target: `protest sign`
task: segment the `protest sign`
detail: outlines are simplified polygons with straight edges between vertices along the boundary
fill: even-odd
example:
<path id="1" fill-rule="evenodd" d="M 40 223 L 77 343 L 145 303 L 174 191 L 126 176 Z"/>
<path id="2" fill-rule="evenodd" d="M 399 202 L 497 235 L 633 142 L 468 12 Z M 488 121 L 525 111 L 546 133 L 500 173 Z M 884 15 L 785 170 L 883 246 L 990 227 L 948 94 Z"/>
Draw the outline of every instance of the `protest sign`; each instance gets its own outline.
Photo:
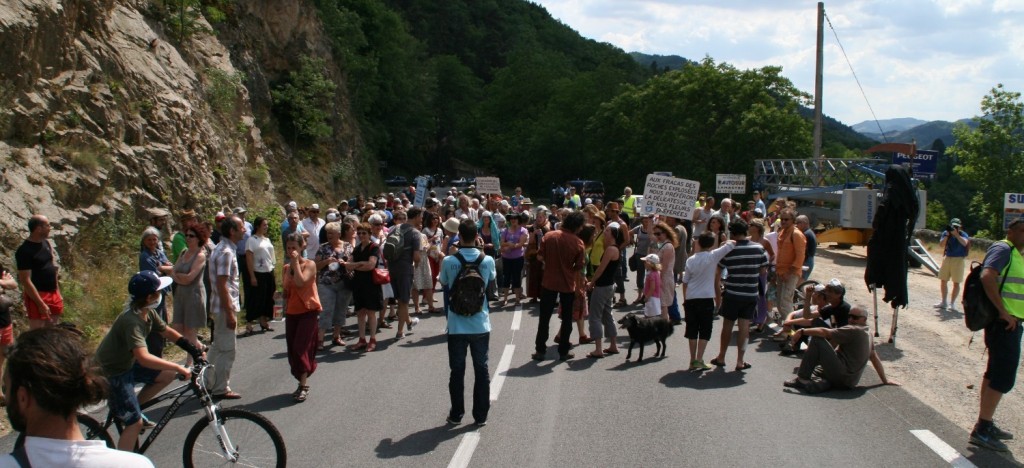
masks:
<path id="1" fill-rule="evenodd" d="M 476 192 L 482 194 L 501 194 L 500 185 L 500 180 L 496 177 L 476 177 Z"/>
<path id="2" fill-rule="evenodd" d="M 660 215 L 686 219 L 691 217 L 693 212 L 699 191 L 699 182 L 667 176 L 649 174 L 646 179 L 644 194 L 643 213 Z"/>
<path id="3" fill-rule="evenodd" d="M 746 191 L 746 174 L 717 174 L 716 181 L 716 193 L 731 194 L 744 194 Z"/>

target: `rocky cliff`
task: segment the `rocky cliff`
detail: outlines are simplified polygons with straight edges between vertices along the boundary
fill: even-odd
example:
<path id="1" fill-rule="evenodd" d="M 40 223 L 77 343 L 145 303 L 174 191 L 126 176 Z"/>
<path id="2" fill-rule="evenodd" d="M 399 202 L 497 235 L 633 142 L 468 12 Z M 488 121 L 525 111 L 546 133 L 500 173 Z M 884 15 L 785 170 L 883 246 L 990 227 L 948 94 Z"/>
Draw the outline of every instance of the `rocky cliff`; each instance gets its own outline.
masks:
<path id="1" fill-rule="evenodd" d="M 332 59 L 314 6 L 306 0 L 244 0 L 231 3 L 226 19 L 211 26 L 202 15 L 195 18 L 194 33 L 179 40 L 161 15 L 163 4 L 153 0 L 7 0 L 0 3 L 0 238 L 6 247 L 0 256 L 7 258 L 25 235 L 25 221 L 30 213 L 43 213 L 58 225 L 57 240 L 72 238 L 82 224 L 125 210 L 141 218 L 145 208 L 196 208 L 206 217 L 225 205 L 271 206 L 293 198 L 302 203 L 329 201 L 376 183 L 365 177 L 354 183 L 354 170 L 376 167 L 360 154 L 359 134 L 349 111 L 342 70 Z M 316 164 L 294 157 L 273 116 L 270 89 L 295 66 L 301 54 L 325 58 L 328 75 L 339 84 L 335 99 L 334 134 L 326 146 L 331 154 Z"/>

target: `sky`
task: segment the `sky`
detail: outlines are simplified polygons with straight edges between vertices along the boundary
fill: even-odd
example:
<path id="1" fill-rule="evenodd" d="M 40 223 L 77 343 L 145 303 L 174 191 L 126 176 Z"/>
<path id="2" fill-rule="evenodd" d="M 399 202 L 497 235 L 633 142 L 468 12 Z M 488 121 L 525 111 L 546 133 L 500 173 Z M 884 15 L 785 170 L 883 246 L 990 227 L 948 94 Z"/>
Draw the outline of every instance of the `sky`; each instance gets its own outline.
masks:
<path id="1" fill-rule="evenodd" d="M 953 121 L 978 115 L 982 98 L 1000 82 L 1010 91 L 1024 92 L 1024 0 L 838 0 L 825 2 L 823 113 L 851 126 L 867 120 L 911 117 L 920 119 Z M 546 8 L 551 15 L 586 37 L 614 45 L 628 52 L 679 56 L 698 61 L 707 56 L 743 69 L 781 65 L 784 75 L 800 89 L 812 94 L 814 89 L 817 1 L 798 0 L 530 0 Z M 852 75 L 859 78 L 866 100 Z"/>

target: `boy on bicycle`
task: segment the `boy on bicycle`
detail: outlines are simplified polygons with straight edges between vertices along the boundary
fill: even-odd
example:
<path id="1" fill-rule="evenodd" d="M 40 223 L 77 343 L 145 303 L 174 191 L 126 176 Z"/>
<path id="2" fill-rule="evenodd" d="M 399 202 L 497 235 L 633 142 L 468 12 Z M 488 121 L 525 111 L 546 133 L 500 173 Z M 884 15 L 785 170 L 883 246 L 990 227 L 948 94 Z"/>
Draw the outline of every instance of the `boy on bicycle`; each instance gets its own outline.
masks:
<path id="1" fill-rule="evenodd" d="M 191 371 L 185 367 L 150 354 L 147 349 L 146 338 L 152 331 L 158 333 L 192 355 L 198 363 L 204 355 L 176 331 L 168 327 L 156 311 L 162 301 L 161 291 L 169 286 L 173 280 L 167 277 L 160 277 L 151 271 L 143 271 L 134 275 L 129 282 L 128 289 L 131 297 L 123 312 L 117 317 L 97 349 L 95 356 L 110 385 L 108 404 L 111 411 L 125 426 L 118 443 L 118 449 L 132 452 L 145 421 L 139 406 L 154 397 L 174 379 L 176 374 L 180 374 L 187 379 L 191 379 Z M 137 397 L 133 389 L 137 381 L 145 384 Z"/>

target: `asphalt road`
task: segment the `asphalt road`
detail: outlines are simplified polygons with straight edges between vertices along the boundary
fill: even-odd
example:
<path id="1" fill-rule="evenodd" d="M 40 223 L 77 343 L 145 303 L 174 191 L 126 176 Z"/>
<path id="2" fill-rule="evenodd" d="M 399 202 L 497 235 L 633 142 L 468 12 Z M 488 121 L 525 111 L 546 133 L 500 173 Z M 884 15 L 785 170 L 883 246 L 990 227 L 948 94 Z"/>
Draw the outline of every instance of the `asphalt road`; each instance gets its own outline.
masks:
<path id="1" fill-rule="evenodd" d="M 1017 461 L 968 445 L 968 434 L 900 388 L 881 385 L 873 369 L 867 369 L 858 389 L 808 396 L 783 388 L 782 381 L 792 378 L 799 358 L 779 356 L 777 344 L 757 338 L 748 346 L 747 360 L 754 367 L 745 372 L 734 372 L 735 347 L 729 348 L 728 367 L 701 373 L 687 372 L 688 354 L 681 326 L 669 340 L 667 357 L 655 360 L 653 344 L 647 346 L 644 362 L 626 361 L 624 353 L 594 361 L 583 356 L 593 345 L 577 347 L 573 361 L 530 360 L 538 322 L 536 305 L 527 305 L 518 313 L 512 308 L 493 310 L 490 355 L 493 401 L 488 426 L 477 429 L 470 423 L 472 368 L 466 373 L 467 415 L 462 426 L 445 424 L 448 409 L 445 317 L 429 314 L 406 339 L 395 341 L 392 329 L 383 331 L 377 352 L 359 353 L 330 347 L 322 354 L 307 401 L 296 405 L 289 396 L 297 384 L 288 372 L 283 323 L 276 323 L 276 331 L 240 340 L 231 386 L 245 398 L 223 404 L 258 411 L 274 422 L 286 439 L 290 466 L 471 466 L 486 467 L 611 466 L 866 466 L 933 467 L 950 465 L 987 467 L 1020 465 Z M 193 403 L 169 424 L 147 454 L 160 467 L 180 465 L 183 437 L 200 416 Z M 956 451 L 945 459 L 910 431 L 928 431 Z M 714 358 L 721 321 L 715 321 L 715 335 L 705 359 Z M 496 373 L 502 357 L 509 362 L 507 371 Z M 628 337 L 619 336 L 620 347 L 628 347 Z M 150 419 L 158 419 L 160 410 L 150 410 Z M 13 437 L 1 441 L 9 448 Z M 616 318 L 631 309 L 615 311 Z M 553 346 L 548 356 L 558 356 Z"/>

